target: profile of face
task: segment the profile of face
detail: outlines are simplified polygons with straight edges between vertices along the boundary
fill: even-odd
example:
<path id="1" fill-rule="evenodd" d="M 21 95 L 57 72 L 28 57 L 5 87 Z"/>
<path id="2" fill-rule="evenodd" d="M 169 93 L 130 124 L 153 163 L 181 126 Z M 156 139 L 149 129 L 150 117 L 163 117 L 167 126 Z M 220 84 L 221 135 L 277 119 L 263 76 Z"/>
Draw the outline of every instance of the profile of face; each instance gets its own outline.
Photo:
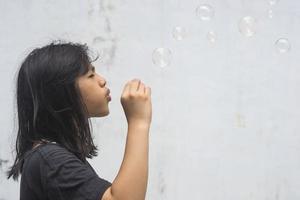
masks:
<path id="1" fill-rule="evenodd" d="M 81 95 L 86 106 L 88 110 L 89 116 L 90 117 L 100 117 L 107 116 L 109 113 L 109 109 L 108 105 L 111 100 L 110 94 L 110 90 L 106 87 L 106 80 L 102 76 L 95 72 L 95 67 L 91 65 L 89 67 L 89 71 L 85 74 L 77 78 L 77 83 L 79 87 Z"/>

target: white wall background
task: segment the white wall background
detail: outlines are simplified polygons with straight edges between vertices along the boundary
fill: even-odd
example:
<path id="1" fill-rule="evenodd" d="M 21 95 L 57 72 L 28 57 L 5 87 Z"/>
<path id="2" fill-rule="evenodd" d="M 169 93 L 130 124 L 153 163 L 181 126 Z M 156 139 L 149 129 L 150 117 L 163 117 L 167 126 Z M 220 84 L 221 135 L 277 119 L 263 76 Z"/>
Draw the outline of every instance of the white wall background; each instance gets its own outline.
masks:
<path id="1" fill-rule="evenodd" d="M 272 7 L 267 0 L 186 0 L 105 0 L 101 1 L 59 0 L 0 0 L 0 77 L 1 90 L 0 101 L 1 119 L 0 158 L 10 162 L 3 162 L 0 168 L 0 199 L 19 199 L 19 182 L 4 179 L 4 171 L 13 162 L 12 152 L 17 125 L 14 121 L 14 102 L 15 76 L 20 63 L 33 48 L 44 45 L 52 40 L 60 38 L 77 42 L 88 43 L 97 50 L 98 46 L 91 44 L 94 38 L 102 39 L 100 46 L 104 48 L 108 56 L 95 63 L 97 71 L 106 77 L 111 90 L 112 100 L 110 106 L 111 112 L 108 117 L 92 119 L 95 139 L 100 149 L 98 157 L 90 161 L 100 176 L 112 181 L 117 174 L 123 157 L 126 134 L 126 121 L 119 99 L 125 82 L 136 77 L 140 78 L 152 88 L 153 118 L 150 136 L 150 164 L 147 196 L 146 200 L 178 200 L 182 199 L 211 200 L 300 200 L 300 194 L 300 96 L 299 92 L 300 76 L 300 0 L 280 0 Z M 172 61 L 170 66 L 161 68 L 152 64 L 152 53 L 154 49 L 162 46 L 172 50 Z M 256 34 L 252 37 L 245 37 L 238 30 L 238 21 L 247 14 L 257 19 Z M 195 14 L 196 6 L 205 2 L 214 8 L 215 16 L 211 21 L 201 21 Z M 290 40 L 291 48 L 288 53 L 278 53 L 274 44 L 276 40 L 283 37 Z M 172 36 L 172 29 L 176 26 L 181 26 L 187 29 L 186 39 L 177 42 Z M 206 37 L 207 32 L 212 30 L 216 33 L 216 43 L 210 43 Z M 273 18 L 267 17 L 270 7 L 273 11 Z"/>

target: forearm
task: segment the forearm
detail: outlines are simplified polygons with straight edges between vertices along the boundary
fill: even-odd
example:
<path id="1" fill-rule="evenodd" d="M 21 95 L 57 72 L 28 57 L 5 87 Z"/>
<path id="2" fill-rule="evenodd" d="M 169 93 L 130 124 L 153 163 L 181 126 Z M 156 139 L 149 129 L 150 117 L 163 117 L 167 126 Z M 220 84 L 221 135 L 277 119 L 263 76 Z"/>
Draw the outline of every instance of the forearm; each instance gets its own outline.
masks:
<path id="1" fill-rule="evenodd" d="M 125 151 L 122 163 L 119 171 L 117 176 L 112 184 L 111 191 L 112 195 L 115 200 L 144 200 L 146 195 L 148 176 L 148 159 L 149 137 L 149 133 L 150 125 L 145 124 L 141 123 L 132 123 L 128 125 L 128 130 Z"/>

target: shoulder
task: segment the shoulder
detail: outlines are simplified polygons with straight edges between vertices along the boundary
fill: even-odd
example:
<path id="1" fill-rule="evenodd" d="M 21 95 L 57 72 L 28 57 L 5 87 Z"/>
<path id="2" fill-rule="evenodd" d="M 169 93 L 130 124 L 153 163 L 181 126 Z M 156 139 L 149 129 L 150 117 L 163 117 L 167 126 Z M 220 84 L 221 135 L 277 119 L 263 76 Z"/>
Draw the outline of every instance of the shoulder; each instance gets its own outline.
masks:
<path id="1" fill-rule="evenodd" d="M 51 168 L 56 167 L 60 167 L 58 166 L 68 164 L 79 165 L 84 165 L 84 162 L 79 159 L 75 154 L 71 152 L 67 149 L 59 144 L 55 143 L 50 143 L 42 145 L 41 146 L 37 148 L 37 152 L 44 162 Z"/>
<path id="2" fill-rule="evenodd" d="M 48 157 L 58 152 L 61 153 L 65 153 L 70 154 L 71 152 L 66 149 L 66 148 L 61 145 L 57 143 L 46 143 L 48 144 L 43 144 L 39 146 L 36 148 L 39 153 L 43 156 L 46 157 Z"/>
<path id="3" fill-rule="evenodd" d="M 40 170 L 41 183 L 47 192 L 49 199 L 59 199 L 62 197 L 65 199 L 85 199 L 88 195 L 89 199 L 100 199 L 104 193 L 112 184 L 108 181 L 98 176 L 89 164 L 88 162 L 84 163 L 74 154 L 62 146 L 58 144 L 47 143 L 39 146 L 31 152 L 31 160 L 40 160 L 37 162 L 33 162 Z M 26 168 L 31 170 L 30 165 Z M 36 178 L 36 173 L 34 175 Z"/>
<path id="4" fill-rule="evenodd" d="M 74 154 L 68 150 L 64 147 L 57 143 L 49 143 L 42 145 L 38 147 L 37 148 L 37 152 L 45 159 L 50 160 L 53 158 L 58 159 L 62 158 L 66 156 L 69 157 L 69 156 L 73 157 L 74 155 L 76 158 L 75 154 Z"/>
<path id="5" fill-rule="evenodd" d="M 35 182 L 36 183 L 40 181 L 44 181 L 45 177 L 47 176 L 49 172 L 62 165 L 62 163 L 66 160 L 70 160 L 70 158 L 74 160 L 78 159 L 77 158 L 76 156 L 63 147 L 58 144 L 50 143 L 46 143 L 48 144 L 43 144 L 37 147 L 26 152 L 25 156 L 24 157 L 24 162 L 23 167 L 21 172 L 23 177 L 30 180 L 31 182 Z M 75 162 L 81 162 L 79 160 Z"/>
<path id="6" fill-rule="evenodd" d="M 59 144 L 55 143 L 46 143 L 48 144 L 43 144 L 32 150 L 27 154 L 25 159 L 24 166 L 24 170 L 25 174 L 29 174 L 30 175 L 35 174 L 47 177 L 47 179 L 51 179 L 56 181 L 59 179 L 71 180 L 74 176 L 89 177 L 96 176 L 94 171 L 89 164 L 86 163 L 81 160 L 73 153 L 68 150 L 64 147 Z"/>
<path id="7" fill-rule="evenodd" d="M 57 143 L 46 143 L 48 144 L 43 144 L 27 152 L 25 156 L 25 165 L 24 167 L 28 165 L 31 168 L 37 167 L 42 165 L 46 165 L 50 168 L 58 167 L 59 165 L 69 163 L 78 163 L 83 164 L 83 162 L 73 153 L 68 150 L 64 147 Z"/>

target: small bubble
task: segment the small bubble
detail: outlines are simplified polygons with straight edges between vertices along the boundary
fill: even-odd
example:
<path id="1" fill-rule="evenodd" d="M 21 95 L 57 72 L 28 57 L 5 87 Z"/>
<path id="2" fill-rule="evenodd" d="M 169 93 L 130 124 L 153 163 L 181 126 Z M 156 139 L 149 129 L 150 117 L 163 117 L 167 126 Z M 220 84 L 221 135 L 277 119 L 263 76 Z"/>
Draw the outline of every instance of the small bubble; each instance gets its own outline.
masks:
<path id="1" fill-rule="evenodd" d="M 254 18 L 250 16 L 245 16 L 247 17 L 243 17 L 239 22 L 239 30 L 241 34 L 247 37 L 251 37 L 255 34 L 256 30 L 255 31 L 256 27 L 256 22 L 255 18 Z"/>
<path id="2" fill-rule="evenodd" d="M 271 20 L 273 17 L 273 10 L 269 9 L 271 10 L 268 10 L 268 16 Z"/>
<path id="3" fill-rule="evenodd" d="M 209 31 L 207 34 L 207 38 L 209 42 L 214 43 L 216 42 L 216 35 L 214 31 Z"/>
<path id="4" fill-rule="evenodd" d="M 236 119 L 237 127 L 240 128 L 246 128 L 246 121 L 245 116 L 239 113 L 236 114 Z"/>
<path id="5" fill-rule="evenodd" d="M 173 31 L 172 36 L 173 34 L 173 38 L 179 41 L 179 40 L 183 40 L 186 36 L 186 32 L 185 28 L 178 26 L 174 28 Z"/>
<path id="6" fill-rule="evenodd" d="M 279 0 L 269 0 L 269 4 L 272 6 L 278 3 Z"/>
<path id="7" fill-rule="evenodd" d="M 211 20 L 214 16 L 214 11 L 212 7 L 210 5 L 206 4 L 201 4 L 203 5 L 199 5 L 196 9 L 196 15 L 200 17 L 201 20 L 206 21 Z"/>
<path id="8" fill-rule="evenodd" d="M 158 48 L 154 50 L 152 56 L 153 63 L 158 66 L 163 68 L 164 67 L 168 66 L 169 64 L 170 66 L 172 54 L 170 50 L 166 48 Z"/>
<path id="9" fill-rule="evenodd" d="M 291 47 L 291 46 L 288 39 L 284 38 L 279 38 L 281 39 L 278 39 L 275 43 L 276 48 L 279 53 L 285 53 L 289 51 Z"/>

